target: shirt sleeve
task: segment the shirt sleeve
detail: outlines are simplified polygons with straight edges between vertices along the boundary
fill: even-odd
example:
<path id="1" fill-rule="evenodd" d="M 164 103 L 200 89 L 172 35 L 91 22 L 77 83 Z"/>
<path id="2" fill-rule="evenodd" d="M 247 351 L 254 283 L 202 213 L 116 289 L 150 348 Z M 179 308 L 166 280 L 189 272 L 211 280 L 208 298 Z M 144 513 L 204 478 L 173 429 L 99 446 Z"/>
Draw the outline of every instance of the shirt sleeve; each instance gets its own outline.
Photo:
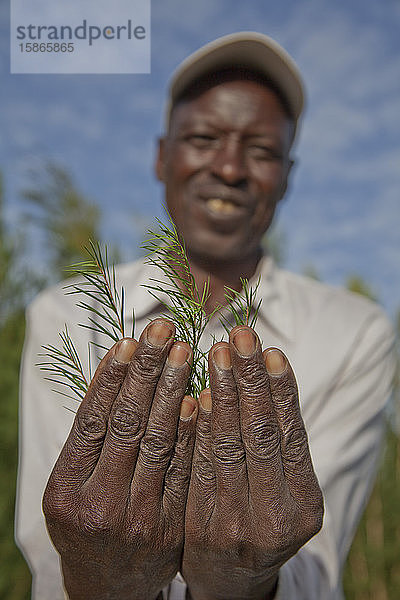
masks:
<path id="1" fill-rule="evenodd" d="M 38 365 L 43 344 L 53 344 L 60 348 L 59 334 L 64 328 L 64 322 L 68 323 L 71 336 L 74 340 L 78 340 L 77 347 L 82 357 L 87 353 L 85 335 L 77 326 L 80 317 L 75 314 L 75 307 L 64 295 L 61 289 L 43 292 L 26 311 L 26 334 L 21 367 L 19 443 L 19 463 L 16 508 L 16 540 L 30 567 L 33 576 L 32 587 L 32 598 L 39 600 L 64 600 L 64 594 L 58 554 L 52 545 L 48 535 L 42 510 L 42 497 L 50 473 L 68 434 L 77 406 L 76 402 L 52 391 L 55 385 L 45 379 L 44 372 L 39 369 Z"/>
<path id="2" fill-rule="evenodd" d="M 342 585 L 342 570 L 360 518 L 370 493 L 379 463 L 385 430 L 387 404 L 390 397 L 395 365 L 393 332 L 385 316 L 377 308 L 367 316 L 352 339 L 352 344 L 338 346 L 339 365 L 334 370 L 335 375 L 322 391 L 319 408 L 310 420 L 310 427 L 306 425 L 315 470 L 324 495 L 325 509 L 324 523 L 321 531 L 281 568 L 276 600 L 339 600 L 343 598 Z"/>

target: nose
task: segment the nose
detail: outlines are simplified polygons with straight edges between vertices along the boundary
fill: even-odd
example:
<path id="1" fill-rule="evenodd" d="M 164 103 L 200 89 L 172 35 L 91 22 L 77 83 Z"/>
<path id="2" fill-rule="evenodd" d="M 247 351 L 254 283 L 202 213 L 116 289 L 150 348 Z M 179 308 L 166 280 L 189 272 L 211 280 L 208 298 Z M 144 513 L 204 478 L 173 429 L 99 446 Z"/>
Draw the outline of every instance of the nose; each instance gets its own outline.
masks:
<path id="1" fill-rule="evenodd" d="M 237 185 L 244 182 L 247 175 L 245 161 L 243 154 L 243 150 L 239 141 L 235 139 L 228 138 L 221 142 L 221 144 L 214 155 L 211 167 L 213 173 L 229 185 Z"/>

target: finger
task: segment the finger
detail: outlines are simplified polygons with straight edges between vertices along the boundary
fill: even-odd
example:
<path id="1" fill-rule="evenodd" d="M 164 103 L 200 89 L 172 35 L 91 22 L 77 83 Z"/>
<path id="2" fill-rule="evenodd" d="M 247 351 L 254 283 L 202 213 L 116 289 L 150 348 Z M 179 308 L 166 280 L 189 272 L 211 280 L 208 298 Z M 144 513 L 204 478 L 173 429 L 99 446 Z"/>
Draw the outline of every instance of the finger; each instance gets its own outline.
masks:
<path id="1" fill-rule="evenodd" d="M 269 348 L 264 351 L 263 355 L 269 378 L 272 399 L 281 435 L 281 454 L 284 473 L 292 496 L 299 502 L 310 504 L 315 503 L 319 504 L 321 500 L 320 489 L 315 475 L 309 450 L 307 434 L 304 425 L 299 406 L 297 385 L 294 373 L 284 353 L 276 348 Z"/>
<path id="2" fill-rule="evenodd" d="M 132 484 L 132 502 L 145 500 L 147 504 L 151 502 L 161 503 L 163 496 L 164 479 L 172 456 L 177 437 L 178 424 L 182 402 L 184 398 L 191 369 L 192 352 L 188 344 L 184 342 L 175 342 L 170 351 L 156 389 L 145 433 L 141 442 Z M 177 492 L 183 492 L 180 488 Z"/>
<path id="3" fill-rule="evenodd" d="M 146 429 L 148 418 L 157 384 L 161 374 L 169 350 L 173 342 L 173 337 L 175 330 L 172 323 L 163 319 L 157 319 L 148 325 L 142 333 L 139 343 L 130 363 L 122 386 L 110 413 L 106 435 L 100 457 L 90 481 L 91 485 L 97 490 L 105 489 L 109 495 L 113 494 L 117 496 L 124 492 L 128 494 L 135 467 L 137 455 L 140 443 Z"/>
<path id="4" fill-rule="evenodd" d="M 245 448 L 248 473 L 250 496 L 270 504 L 274 504 L 287 495 L 287 491 L 281 458 L 280 441 L 280 432 L 271 397 L 268 376 L 261 351 L 259 339 L 255 332 L 247 327 L 237 327 L 232 330 L 230 337 L 233 370 L 239 396 L 242 436 Z"/>
<path id="5" fill-rule="evenodd" d="M 196 528 L 199 519 L 203 521 L 209 519 L 214 509 L 215 501 L 215 475 L 213 467 L 211 447 L 211 420 L 212 400 L 210 390 L 207 388 L 200 393 L 199 400 L 199 407 L 196 428 L 196 436 L 192 464 L 192 468 L 188 502 L 190 509 L 189 518 L 186 519 L 186 526 L 189 531 L 192 527 Z"/>
<path id="6" fill-rule="evenodd" d="M 248 496 L 248 484 L 245 457 L 245 452 L 241 434 L 238 397 L 235 380 L 233 374 L 230 348 L 228 343 L 221 342 L 213 346 L 209 354 L 210 386 L 213 400 L 212 405 L 212 456 L 216 480 L 216 511 L 233 511 L 243 506 L 243 498 Z"/>
<path id="7" fill-rule="evenodd" d="M 177 435 L 172 457 L 167 471 L 165 476 L 163 498 L 163 506 L 166 519 L 174 525 L 183 523 L 192 466 L 192 460 L 196 430 L 196 421 L 198 410 L 198 405 L 195 399 L 186 395 L 181 404 Z"/>
<path id="8" fill-rule="evenodd" d="M 69 486 L 78 489 L 91 475 L 100 455 L 107 428 L 107 424 L 112 405 L 120 390 L 128 369 L 128 364 L 138 344 L 134 339 L 125 338 L 114 345 L 105 356 L 100 363 L 91 382 L 87 393 L 81 403 L 74 420 L 73 426 L 54 469 L 52 477 L 58 479 L 62 487 Z"/>

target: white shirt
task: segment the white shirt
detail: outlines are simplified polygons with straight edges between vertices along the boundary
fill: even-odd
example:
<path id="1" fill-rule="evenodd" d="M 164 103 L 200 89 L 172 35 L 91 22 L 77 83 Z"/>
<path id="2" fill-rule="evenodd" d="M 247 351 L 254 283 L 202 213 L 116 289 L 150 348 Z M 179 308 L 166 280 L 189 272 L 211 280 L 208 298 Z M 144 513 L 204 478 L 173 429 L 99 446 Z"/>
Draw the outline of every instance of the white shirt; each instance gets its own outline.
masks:
<path id="1" fill-rule="evenodd" d="M 279 269 L 268 256 L 260 261 L 254 282 L 261 273 L 261 281 L 257 297 L 263 299 L 256 327 L 264 348 L 270 346 L 280 347 L 288 357 L 297 377 L 300 393 L 300 402 L 315 470 L 325 498 L 325 515 L 322 530 L 280 569 L 277 600 L 338 600 L 342 598 L 341 573 L 357 524 L 371 488 L 379 459 L 384 428 L 384 409 L 389 397 L 394 368 L 393 333 L 388 321 L 377 305 L 361 297 Z M 75 306 L 77 296 L 66 296 L 62 284 L 40 293 L 27 310 L 27 331 L 23 357 L 20 408 L 20 456 L 16 520 L 17 541 L 33 572 L 33 599 L 38 600 L 62 600 L 64 596 L 58 556 L 49 539 L 41 509 L 41 500 L 48 477 L 70 430 L 74 415 L 68 408 L 76 411 L 77 403 L 52 392 L 54 386 L 44 379 L 44 374 L 36 365 L 40 360 L 41 345 L 52 344 L 60 346 L 58 335 L 66 322 L 81 357 L 87 356 L 87 344 L 94 333 L 77 325 L 86 319 L 86 314 Z M 136 309 L 136 338 L 148 322 L 162 313 L 162 308 L 143 286 L 155 274 L 153 268 L 138 261 L 117 268 L 117 280 L 125 287 L 127 314 L 132 306 Z M 184 599 L 186 586 L 179 574 L 163 595 L 170 600 Z M 202 340 L 203 349 L 210 348 L 212 333 L 220 340 L 224 330 L 215 317 L 208 325 Z M 131 323 L 127 317 L 127 331 L 129 336 Z"/>

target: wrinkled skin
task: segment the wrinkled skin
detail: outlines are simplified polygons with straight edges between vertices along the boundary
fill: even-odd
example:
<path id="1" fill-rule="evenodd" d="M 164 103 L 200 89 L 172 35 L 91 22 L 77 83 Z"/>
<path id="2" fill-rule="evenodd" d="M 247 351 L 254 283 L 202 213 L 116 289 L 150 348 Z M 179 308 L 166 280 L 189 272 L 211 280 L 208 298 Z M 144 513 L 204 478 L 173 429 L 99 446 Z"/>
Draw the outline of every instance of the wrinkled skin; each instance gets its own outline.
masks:
<path id="1" fill-rule="evenodd" d="M 323 503 L 321 492 L 311 463 L 306 434 L 299 409 L 297 388 L 294 374 L 283 353 L 276 349 L 265 350 L 262 355 L 259 339 L 248 328 L 238 327 L 231 332 L 229 345 L 223 342 L 216 344 L 209 354 L 212 411 L 204 410 L 203 406 L 210 407 L 210 394 L 206 391 L 201 394 L 191 480 L 186 513 L 185 540 L 182 570 L 194 600 L 267 600 L 274 596 L 279 567 L 318 531 L 322 525 Z"/>
<path id="2" fill-rule="evenodd" d="M 194 600 L 265 599 L 273 597 L 279 567 L 320 529 L 323 513 L 321 493 L 311 464 L 306 435 L 299 410 L 296 382 L 285 357 L 277 350 L 264 351 L 284 370 L 280 375 L 268 374 L 258 338 L 247 328 L 239 327 L 232 331 L 229 344 L 220 342 L 211 349 L 209 359 L 211 392 L 202 392 L 195 434 L 197 407 L 193 398 L 183 401 L 193 414 L 190 418 L 178 419 L 189 373 L 189 363 L 172 367 L 173 326 L 164 320 L 166 331 L 160 339 L 165 342 L 160 348 L 147 341 L 148 325 L 138 343 L 132 340 L 122 342 L 134 354 L 127 363 L 115 359 L 121 342 L 111 349 L 99 366 L 87 394 L 78 411 L 70 434 L 48 482 L 43 503 L 50 536 L 61 556 L 65 585 L 71 599 L 154 599 L 181 568 Z M 163 321 L 156 320 L 159 334 Z"/>
<path id="3" fill-rule="evenodd" d="M 196 406 L 193 400 L 194 416 L 189 420 L 178 419 L 190 369 L 189 361 L 178 367 L 170 365 L 174 331 L 171 323 L 166 322 L 166 336 L 156 320 L 156 330 L 161 346 L 148 342 L 147 333 L 151 325 L 146 328 L 139 343 L 132 340 L 121 341 L 109 351 L 99 366 L 86 396 L 78 410 L 72 429 L 51 475 L 44 495 L 43 506 L 49 532 L 55 546 L 61 555 L 65 586 L 71 599 L 155 599 L 158 593 L 175 575 L 180 565 L 184 536 L 184 512 L 189 482 L 194 435 Z M 123 363 L 115 358 L 122 343 L 125 355 Z M 137 345 L 132 360 L 128 357 Z"/>

